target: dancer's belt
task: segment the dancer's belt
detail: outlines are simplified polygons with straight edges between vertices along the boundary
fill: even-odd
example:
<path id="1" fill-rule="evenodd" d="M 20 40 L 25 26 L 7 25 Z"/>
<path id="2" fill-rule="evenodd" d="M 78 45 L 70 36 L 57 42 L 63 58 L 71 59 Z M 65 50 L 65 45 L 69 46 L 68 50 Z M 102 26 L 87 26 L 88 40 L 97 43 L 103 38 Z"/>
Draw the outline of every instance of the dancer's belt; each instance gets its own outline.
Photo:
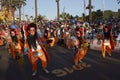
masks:
<path id="1" fill-rule="evenodd" d="M 37 50 L 34 50 L 32 47 L 32 51 L 34 55 L 34 57 L 42 56 L 43 53 L 42 49 L 40 45 L 37 45 Z"/>
<path id="2" fill-rule="evenodd" d="M 85 42 L 81 44 L 81 47 L 85 48 L 88 47 L 88 42 Z"/>
<path id="3" fill-rule="evenodd" d="M 16 49 L 20 49 L 20 45 L 18 43 L 15 47 Z"/>
<path id="4" fill-rule="evenodd" d="M 110 41 L 108 40 L 104 40 L 104 45 L 110 45 Z"/>
<path id="5" fill-rule="evenodd" d="M 41 52 L 36 52 L 38 51 L 34 52 L 32 53 L 34 53 L 34 57 L 38 57 L 43 55 L 43 53 Z"/>

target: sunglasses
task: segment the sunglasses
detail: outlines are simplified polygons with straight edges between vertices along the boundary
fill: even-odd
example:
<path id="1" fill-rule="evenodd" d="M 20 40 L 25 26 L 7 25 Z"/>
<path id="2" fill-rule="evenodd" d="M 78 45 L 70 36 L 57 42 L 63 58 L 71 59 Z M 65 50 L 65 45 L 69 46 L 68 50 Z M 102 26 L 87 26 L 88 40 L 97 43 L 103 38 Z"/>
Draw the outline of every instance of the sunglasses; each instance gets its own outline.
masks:
<path id="1" fill-rule="evenodd" d="M 29 30 L 31 31 L 35 31 L 35 29 L 33 28 L 31 29 Z"/>

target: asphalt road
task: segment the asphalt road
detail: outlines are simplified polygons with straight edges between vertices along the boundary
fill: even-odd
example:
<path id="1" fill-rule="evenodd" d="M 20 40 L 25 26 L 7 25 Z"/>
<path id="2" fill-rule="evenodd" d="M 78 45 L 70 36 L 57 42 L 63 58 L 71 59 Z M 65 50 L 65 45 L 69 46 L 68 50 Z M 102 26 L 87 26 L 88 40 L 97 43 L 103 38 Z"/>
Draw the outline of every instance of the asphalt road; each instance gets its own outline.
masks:
<path id="1" fill-rule="evenodd" d="M 27 55 L 24 56 L 24 62 L 20 61 L 12 60 L 5 47 L 0 47 L 0 80 L 120 80 L 120 53 L 118 53 L 112 52 L 112 56 L 111 57 L 107 55 L 106 54 L 106 58 L 104 60 L 101 56 L 101 52 L 99 51 L 92 50 L 88 50 L 87 54 L 83 61 L 83 63 L 80 63 L 78 68 L 75 66 L 73 60 L 74 54 L 71 50 L 66 48 L 63 46 L 53 46 L 55 47 L 51 47 L 47 48 L 48 53 L 49 52 L 51 59 L 48 63 L 48 67 L 47 67 L 50 72 L 49 74 L 46 74 L 43 70 L 41 66 L 41 62 L 39 61 L 37 65 L 38 67 L 38 71 L 36 76 L 32 77 L 31 73 L 32 75 L 31 65 L 27 57 Z"/>

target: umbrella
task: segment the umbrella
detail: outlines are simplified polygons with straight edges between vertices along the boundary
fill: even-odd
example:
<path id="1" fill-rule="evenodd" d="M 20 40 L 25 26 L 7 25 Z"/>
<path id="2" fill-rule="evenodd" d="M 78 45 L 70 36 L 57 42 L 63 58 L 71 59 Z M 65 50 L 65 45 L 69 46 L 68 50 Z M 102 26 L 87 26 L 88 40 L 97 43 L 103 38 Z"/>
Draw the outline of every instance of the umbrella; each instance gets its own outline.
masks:
<path id="1" fill-rule="evenodd" d="M 11 29 L 15 29 L 17 35 L 18 33 L 19 35 L 19 26 L 15 24 L 14 24 L 10 26 Z"/>
<path id="2" fill-rule="evenodd" d="M 14 24 L 9 27 L 12 29 L 20 28 L 17 26 L 19 25 Z"/>
<path id="3" fill-rule="evenodd" d="M 84 22 L 84 24 L 88 25 L 89 23 L 88 22 Z"/>

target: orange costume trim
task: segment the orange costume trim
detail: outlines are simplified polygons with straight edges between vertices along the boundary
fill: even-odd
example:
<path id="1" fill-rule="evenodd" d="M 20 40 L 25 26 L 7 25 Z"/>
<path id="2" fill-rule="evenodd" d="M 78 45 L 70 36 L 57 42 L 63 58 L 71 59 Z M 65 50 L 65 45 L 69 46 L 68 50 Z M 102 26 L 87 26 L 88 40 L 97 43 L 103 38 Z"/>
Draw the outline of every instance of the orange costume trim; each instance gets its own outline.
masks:
<path id="1" fill-rule="evenodd" d="M 110 57 L 111 55 L 111 51 L 115 48 L 115 44 L 113 39 L 113 35 L 111 34 L 110 33 L 110 38 L 107 43 L 103 41 L 102 46 L 102 55 L 104 59 L 105 57 L 106 51 Z"/>
<path id="2" fill-rule="evenodd" d="M 50 45 L 52 48 L 55 44 L 55 38 L 54 37 L 52 38 L 48 38 L 53 41 L 51 42 Z"/>
<path id="3" fill-rule="evenodd" d="M 16 45 L 13 41 L 12 43 L 12 40 L 8 39 L 7 42 L 7 44 L 9 52 L 14 60 L 15 58 L 16 60 L 17 54 L 17 53 L 22 54 L 23 52 L 23 46 L 22 48 L 23 45 L 21 41 L 21 39 L 18 35 L 17 37 L 18 39 L 18 43 Z"/>
<path id="4" fill-rule="evenodd" d="M 4 43 L 4 40 L 0 34 L 0 45 L 1 47 Z"/>
<path id="5" fill-rule="evenodd" d="M 88 44 L 82 36 L 82 43 L 79 48 L 74 58 L 75 65 L 77 65 L 80 59 L 80 62 L 85 56 L 87 52 L 88 48 Z"/>
<path id="6" fill-rule="evenodd" d="M 25 46 L 24 47 L 28 49 L 28 57 L 32 65 L 32 69 L 33 71 L 37 71 L 37 61 L 40 59 L 42 63 L 42 67 L 45 69 L 47 66 L 47 62 L 50 58 L 46 50 L 43 46 L 42 43 L 41 44 L 38 40 L 37 42 L 39 42 L 37 48 L 37 50 L 33 51 L 29 46 L 27 42 L 25 42 Z M 39 45 L 39 50 L 38 48 Z"/>
<path id="7" fill-rule="evenodd" d="M 65 42 L 68 49 L 70 49 L 71 44 L 69 43 L 71 43 L 70 38 L 70 33 L 68 32 L 66 32 Z"/>

